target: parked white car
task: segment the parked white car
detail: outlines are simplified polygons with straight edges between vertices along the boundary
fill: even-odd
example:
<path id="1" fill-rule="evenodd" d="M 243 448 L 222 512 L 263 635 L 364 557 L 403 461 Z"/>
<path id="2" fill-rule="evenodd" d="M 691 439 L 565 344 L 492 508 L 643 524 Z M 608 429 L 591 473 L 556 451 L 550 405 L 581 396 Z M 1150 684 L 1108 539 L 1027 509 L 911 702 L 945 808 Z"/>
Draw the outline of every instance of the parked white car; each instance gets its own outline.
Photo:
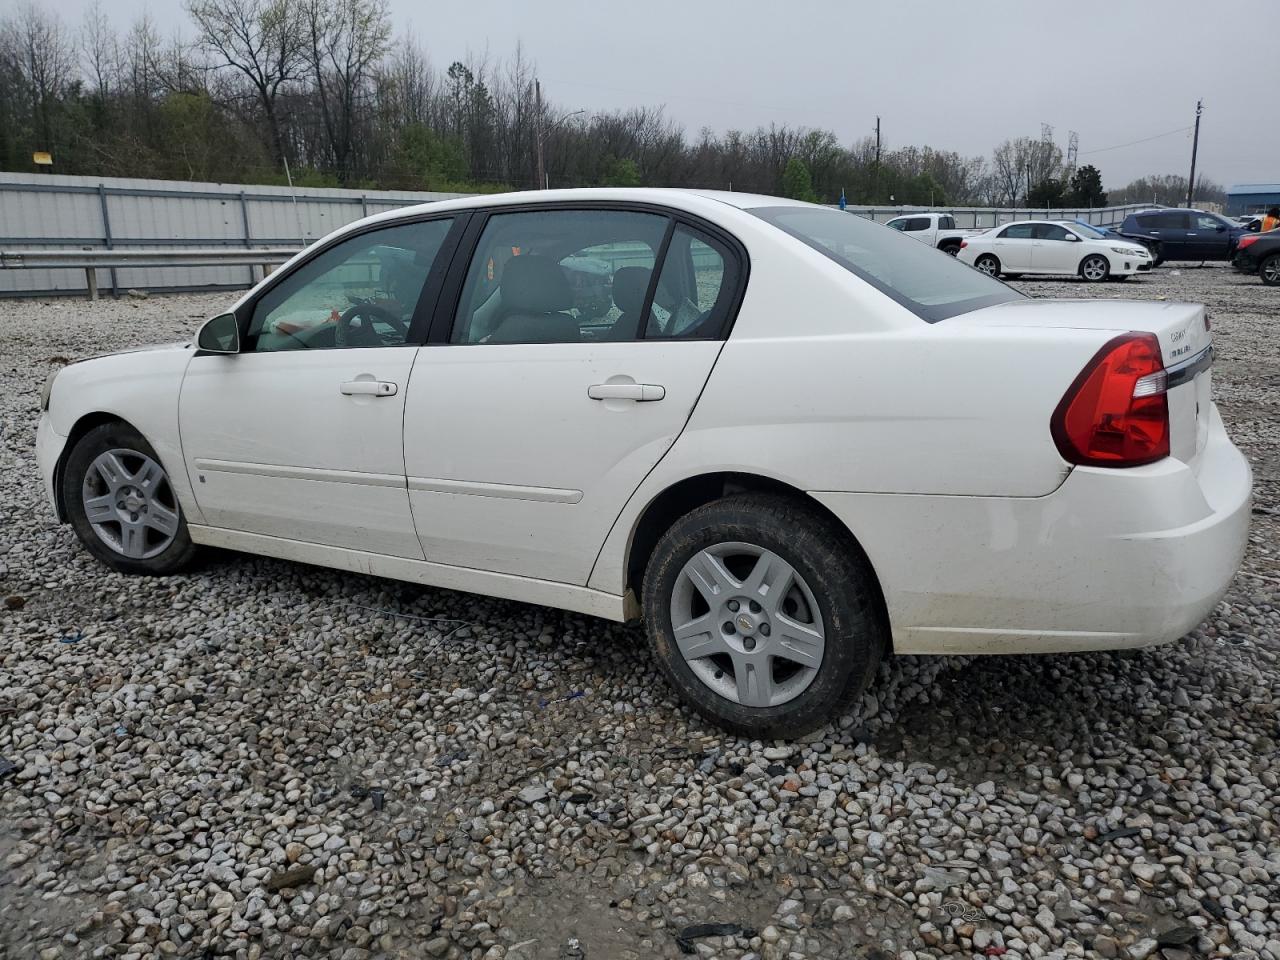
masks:
<path id="1" fill-rule="evenodd" d="M 957 229 L 953 215 L 934 213 L 914 213 L 889 220 L 885 225 L 915 239 L 937 248 L 951 255 L 957 255 L 965 238 L 983 233 L 981 229 Z"/>
<path id="2" fill-rule="evenodd" d="M 1125 280 L 1137 273 L 1151 271 L 1153 263 L 1150 252 L 1141 244 L 1113 239 L 1085 225 L 1058 221 L 1026 220 L 998 227 L 963 242 L 957 258 L 990 275 L 1014 278 L 1026 274 L 1080 276 L 1086 281 Z"/>
<path id="3" fill-rule="evenodd" d="M 1212 339 L 1202 305 L 1036 300 L 858 216 L 776 198 L 729 193 L 600 189 L 464 198 L 394 211 L 351 224 L 310 247 L 202 327 L 194 341 L 69 364 L 43 389 L 38 461 L 54 509 L 98 560 L 123 573 L 174 574 L 207 545 L 553 606 L 618 620 L 644 617 L 657 663 L 683 698 L 716 723 L 752 737 L 792 736 L 823 722 L 859 695 L 886 654 L 1061 652 L 1138 646 L 1180 638 L 1211 610 L 1232 577 L 1248 538 L 1250 467 L 1228 437 L 1210 395 Z M 586 258 L 609 265 L 610 309 L 579 305 L 563 264 Z"/>

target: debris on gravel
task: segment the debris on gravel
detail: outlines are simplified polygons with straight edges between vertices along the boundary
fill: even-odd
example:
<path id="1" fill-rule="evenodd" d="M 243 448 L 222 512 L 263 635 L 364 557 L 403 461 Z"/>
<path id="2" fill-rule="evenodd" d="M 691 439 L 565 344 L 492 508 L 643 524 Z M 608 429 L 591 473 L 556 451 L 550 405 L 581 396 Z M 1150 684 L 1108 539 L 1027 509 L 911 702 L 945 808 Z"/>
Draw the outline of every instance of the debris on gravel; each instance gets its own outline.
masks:
<path id="1" fill-rule="evenodd" d="M 212 553 L 193 574 L 157 579 L 122 577 L 93 562 L 46 505 L 33 453 L 39 385 L 61 360 L 187 336 L 228 299 L 213 295 L 9 303 L 0 318 L 0 483 L 0 597 L 0 955 L 27 958 L 559 958 L 736 957 L 740 958 L 1199 957 L 1280 959 L 1280 356 L 1276 291 L 1224 268 L 1162 270 L 1121 285 L 1042 280 L 1018 285 L 1038 296 L 1191 299 L 1209 304 L 1218 350 L 1214 387 L 1225 421 L 1255 469 L 1257 507 L 1246 562 L 1222 604 L 1185 640 L 1149 650 L 1056 657 L 898 658 L 887 662 L 858 710 L 794 744 L 728 738 L 683 710 L 659 679 L 640 629 L 530 606 L 251 557 Z"/>

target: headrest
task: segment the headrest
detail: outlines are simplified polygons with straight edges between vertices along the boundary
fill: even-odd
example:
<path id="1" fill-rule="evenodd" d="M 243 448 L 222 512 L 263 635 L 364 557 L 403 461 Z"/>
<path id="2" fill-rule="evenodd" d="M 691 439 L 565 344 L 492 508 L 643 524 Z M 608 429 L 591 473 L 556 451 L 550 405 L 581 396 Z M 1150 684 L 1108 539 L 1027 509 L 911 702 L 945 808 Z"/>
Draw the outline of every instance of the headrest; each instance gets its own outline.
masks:
<path id="1" fill-rule="evenodd" d="M 573 297 L 571 288 L 563 270 L 557 262 L 549 257 L 536 255 L 522 255 L 513 258 L 505 264 L 501 283 L 502 303 L 504 310 L 533 313 L 545 313 L 566 310 L 573 306 Z"/>
<path id="2" fill-rule="evenodd" d="M 636 317 L 641 311 L 652 273 L 650 269 L 637 266 L 629 266 L 617 269 L 614 274 L 612 284 L 612 297 L 615 305 L 625 315 Z"/>

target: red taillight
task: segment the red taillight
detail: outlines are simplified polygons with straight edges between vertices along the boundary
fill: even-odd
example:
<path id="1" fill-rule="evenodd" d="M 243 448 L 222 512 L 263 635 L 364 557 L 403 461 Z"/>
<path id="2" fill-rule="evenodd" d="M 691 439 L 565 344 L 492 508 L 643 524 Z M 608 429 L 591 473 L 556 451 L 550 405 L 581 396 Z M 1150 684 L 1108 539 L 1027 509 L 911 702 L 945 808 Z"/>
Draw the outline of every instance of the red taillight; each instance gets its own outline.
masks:
<path id="1" fill-rule="evenodd" d="M 962 249 L 967 247 L 967 240 L 962 239 L 960 243 L 960 248 Z"/>
<path id="2" fill-rule="evenodd" d="M 1257 235 L 1241 237 L 1237 245 L 1237 249 L 1243 249 L 1255 243 L 1259 238 Z"/>
<path id="3" fill-rule="evenodd" d="M 1051 420 L 1051 433 L 1061 455 L 1069 462 L 1082 465 L 1124 467 L 1146 464 L 1170 455 L 1167 379 L 1158 340 L 1152 333 L 1124 333 L 1107 343 L 1082 371 L 1061 400 Z"/>

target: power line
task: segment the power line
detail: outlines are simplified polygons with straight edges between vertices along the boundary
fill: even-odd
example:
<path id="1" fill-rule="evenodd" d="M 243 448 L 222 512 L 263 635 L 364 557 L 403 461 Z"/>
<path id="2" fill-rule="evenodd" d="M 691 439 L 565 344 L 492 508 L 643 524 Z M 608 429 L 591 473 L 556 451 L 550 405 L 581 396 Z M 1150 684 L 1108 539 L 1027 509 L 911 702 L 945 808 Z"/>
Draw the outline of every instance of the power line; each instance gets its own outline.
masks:
<path id="1" fill-rule="evenodd" d="M 1176 134 L 1189 131 L 1193 128 L 1189 125 L 1139 140 L 1087 151 L 1081 151 L 1081 155 L 1089 155 L 1109 151 L 1152 141 Z"/>

